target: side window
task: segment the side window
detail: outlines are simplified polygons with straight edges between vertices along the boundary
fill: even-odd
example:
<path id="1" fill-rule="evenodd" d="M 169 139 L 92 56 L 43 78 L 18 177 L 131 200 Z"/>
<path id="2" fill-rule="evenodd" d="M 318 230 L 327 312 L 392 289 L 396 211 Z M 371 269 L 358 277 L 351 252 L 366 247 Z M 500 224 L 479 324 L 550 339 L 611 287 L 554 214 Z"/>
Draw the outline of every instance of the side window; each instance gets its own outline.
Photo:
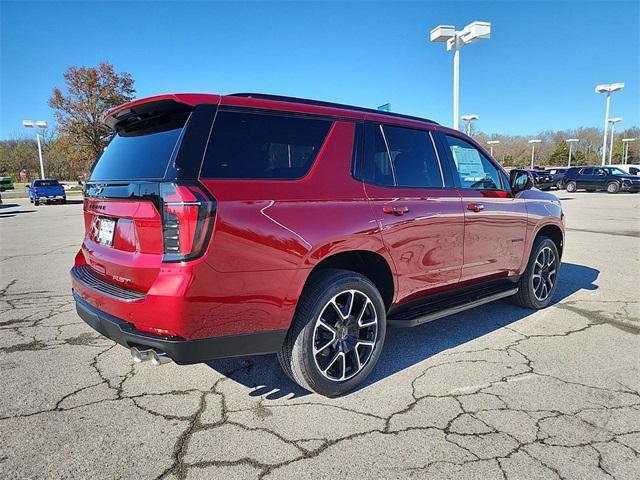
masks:
<path id="1" fill-rule="evenodd" d="M 442 188 L 443 184 L 439 165 L 429 133 L 425 131 L 385 125 L 383 129 L 387 142 L 396 179 L 396 186 L 403 187 Z"/>
<path id="2" fill-rule="evenodd" d="M 595 172 L 592 171 L 595 169 L 591 168 L 585 168 L 578 172 L 582 175 L 591 175 Z"/>
<path id="3" fill-rule="evenodd" d="M 371 183 L 382 186 L 395 186 L 395 176 L 380 125 L 373 125 L 369 124 L 366 128 L 365 141 L 366 145 L 365 152 L 365 156 L 364 179 Z"/>
<path id="4" fill-rule="evenodd" d="M 269 114 L 220 111 L 216 118 L 200 175 L 204 178 L 289 179 L 301 178 L 308 173 L 327 135 L 332 123 L 328 120 Z"/>
<path id="5" fill-rule="evenodd" d="M 498 168 L 491 163 L 482 153 L 469 143 L 457 137 L 446 135 L 446 139 L 449 147 L 459 176 L 461 187 L 466 189 L 487 190 L 500 190 L 502 187 Z"/>

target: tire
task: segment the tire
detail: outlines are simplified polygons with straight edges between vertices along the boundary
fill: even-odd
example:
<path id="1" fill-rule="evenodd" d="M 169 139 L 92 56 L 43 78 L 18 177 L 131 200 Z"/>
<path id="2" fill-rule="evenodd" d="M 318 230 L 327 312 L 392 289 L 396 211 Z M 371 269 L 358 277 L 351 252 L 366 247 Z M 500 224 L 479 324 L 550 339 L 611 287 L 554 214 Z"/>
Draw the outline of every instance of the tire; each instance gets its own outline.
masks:
<path id="1" fill-rule="evenodd" d="M 577 185 L 575 181 L 570 181 L 566 183 L 566 191 L 569 193 L 573 193 L 577 191 Z"/>
<path id="2" fill-rule="evenodd" d="M 562 190 L 563 188 L 563 183 L 562 181 L 558 181 L 558 183 L 557 181 L 555 185 L 557 189 L 558 190 Z"/>
<path id="3" fill-rule="evenodd" d="M 67 199 L 65 198 L 63 198 L 60 202 L 61 204 L 65 204 L 67 203 Z"/>
<path id="4" fill-rule="evenodd" d="M 518 282 L 518 292 L 514 297 L 515 302 L 523 307 L 537 310 L 547 307 L 550 303 L 557 288 L 560 268 L 560 259 L 556 245 L 550 238 L 543 236 L 537 236 L 534 242 L 526 270 L 525 271 Z M 546 271 L 546 276 L 544 273 L 547 266 L 549 267 Z M 541 279 L 536 283 L 537 277 Z M 554 273 L 550 275 L 552 268 Z"/>
<path id="5" fill-rule="evenodd" d="M 40 201 L 38 199 L 34 199 L 33 204 L 34 202 L 34 206 L 38 206 L 40 205 Z"/>
<path id="6" fill-rule="evenodd" d="M 606 187 L 606 189 L 607 193 L 611 194 L 615 194 L 619 192 L 620 188 L 620 184 L 618 182 L 612 181 L 614 182 L 609 182 Z"/>
<path id="7" fill-rule="evenodd" d="M 380 356 L 386 333 L 386 311 L 381 295 L 375 286 L 367 277 L 351 271 L 338 269 L 325 269 L 312 275 L 300 298 L 291 326 L 278 356 L 278 360 L 286 374 L 302 387 L 328 397 L 334 397 L 352 390 L 362 383 L 373 370 Z M 338 305 L 343 314 L 339 314 L 334 305 Z M 345 314 L 350 308 L 350 313 L 345 320 Z"/>

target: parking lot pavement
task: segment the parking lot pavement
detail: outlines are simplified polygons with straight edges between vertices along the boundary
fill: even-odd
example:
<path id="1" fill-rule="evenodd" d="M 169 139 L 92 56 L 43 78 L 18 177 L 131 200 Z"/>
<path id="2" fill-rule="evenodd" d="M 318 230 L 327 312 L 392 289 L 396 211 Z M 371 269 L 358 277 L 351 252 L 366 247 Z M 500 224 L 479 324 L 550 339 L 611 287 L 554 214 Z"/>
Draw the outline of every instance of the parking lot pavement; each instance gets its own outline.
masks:
<path id="1" fill-rule="evenodd" d="M 332 478 L 473 478 L 494 479 L 597 478 L 640 479 L 640 195 L 558 192 L 567 214 L 567 236 L 559 287 L 553 307 L 534 313 L 502 301 L 409 330 L 390 330 L 378 367 L 363 388 L 339 399 L 327 399 L 301 390 L 282 374 L 274 356 L 226 360 L 191 366 L 132 364 L 128 351 L 97 335 L 76 316 L 67 275 L 83 233 L 81 204 L 35 207 L 18 200 L 0 210 L 0 478 L 165 478 L 169 479 Z"/>

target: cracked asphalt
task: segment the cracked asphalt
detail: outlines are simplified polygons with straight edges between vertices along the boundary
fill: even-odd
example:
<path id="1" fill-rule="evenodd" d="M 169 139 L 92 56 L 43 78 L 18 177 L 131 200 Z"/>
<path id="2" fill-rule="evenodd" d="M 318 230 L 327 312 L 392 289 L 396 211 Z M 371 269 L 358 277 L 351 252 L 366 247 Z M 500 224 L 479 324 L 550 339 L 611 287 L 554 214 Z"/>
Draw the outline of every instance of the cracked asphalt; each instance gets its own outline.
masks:
<path id="1" fill-rule="evenodd" d="M 23 200 L 5 200 L 0 219 L 0 478 L 93 479 L 145 478 L 150 479 L 416 478 L 551 479 L 640 479 L 640 195 L 559 192 L 567 217 L 567 235 L 558 291 L 550 308 L 535 313 L 502 301 L 412 329 L 390 331 L 378 366 L 364 387 L 339 399 L 327 399 L 301 390 L 283 375 L 274 356 L 233 359 L 191 366 L 132 364 L 128 351 L 99 336 L 76 316 L 67 275 L 83 233 L 81 204 L 33 207 Z"/>

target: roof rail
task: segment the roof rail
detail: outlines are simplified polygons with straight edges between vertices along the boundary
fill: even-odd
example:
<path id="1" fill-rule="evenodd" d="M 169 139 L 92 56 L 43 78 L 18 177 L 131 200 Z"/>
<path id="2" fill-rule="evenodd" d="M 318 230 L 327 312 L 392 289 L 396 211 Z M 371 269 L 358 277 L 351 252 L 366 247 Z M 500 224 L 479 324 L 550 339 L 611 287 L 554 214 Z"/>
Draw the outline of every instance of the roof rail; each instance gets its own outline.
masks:
<path id="1" fill-rule="evenodd" d="M 439 124 L 432 120 L 420 117 L 385 111 L 368 108 L 317 100 L 306 99 L 279 95 L 255 93 L 235 93 L 228 96 L 243 97 L 286 102 L 327 107 L 344 109 L 361 112 L 377 114 L 390 117 L 401 118 L 437 124 Z"/>

